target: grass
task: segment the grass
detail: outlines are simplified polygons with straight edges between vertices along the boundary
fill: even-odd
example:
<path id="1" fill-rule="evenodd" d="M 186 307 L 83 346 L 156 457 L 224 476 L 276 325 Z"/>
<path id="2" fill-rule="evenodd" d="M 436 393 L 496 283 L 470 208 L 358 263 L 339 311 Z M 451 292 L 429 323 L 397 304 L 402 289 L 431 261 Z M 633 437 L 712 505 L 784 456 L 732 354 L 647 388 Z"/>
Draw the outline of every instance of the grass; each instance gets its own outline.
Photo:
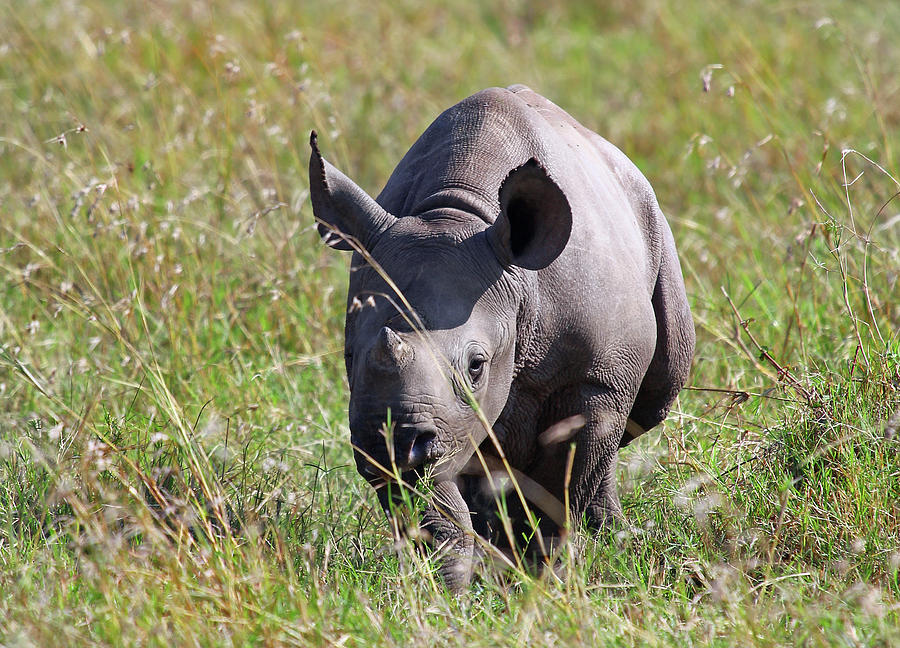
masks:
<path id="1" fill-rule="evenodd" d="M 443 9 L 414 2 L 246 6 L 242 3 L 53 3 L 16 1 L 0 10 L 0 584 L 0 645 L 407 645 L 414 641 L 445 645 L 890 645 L 900 640 L 900 466 L 896 418 L 900 402 L 900 208 L 898 7 L 890 3 L 624 3 L 505 2 L 493 8 L 467 1 Z M 564 577 L 487 571 L 459 601 L 443 593 L 427 560 L 393 543 L 374 497 L 352 468 L 341 352 L 346 258 L 323 248 L 313 230 L 306 177 L 307 133 L 315 127 L 328 157 L 373 194 L 436 113 L 479 88 L 527 82 L 624 150 L 649 177 L 673 226 L 696 319 L 698 342 L 692 378 L 668 421 L 621 455 L 620 491 L 633 532 L 572 539 L 560 561 Z"/>

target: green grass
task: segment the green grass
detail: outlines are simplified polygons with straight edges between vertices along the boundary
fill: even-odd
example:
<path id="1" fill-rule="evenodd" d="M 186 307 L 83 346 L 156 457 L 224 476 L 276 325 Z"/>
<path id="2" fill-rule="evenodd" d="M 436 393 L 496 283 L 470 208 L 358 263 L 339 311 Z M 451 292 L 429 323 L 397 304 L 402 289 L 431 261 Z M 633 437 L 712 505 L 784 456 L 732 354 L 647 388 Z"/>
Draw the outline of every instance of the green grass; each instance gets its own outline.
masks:
<path id="1" fill-rule="evenodd" d="M 900 407 L 900 156 L 899 6 L 892 3 L 663 2 L 454 4 L 288 3 L 67 3 L 20 0 L 0 12 L 0 645 L 408 645 L 414 641 L 440 645 L 890 645 L 900 641 L 900 441 L 890 421 Z M 427 559 L 393 542 L 373 494 L 352 467 L 341 347 L 347 258 L 323 247 L 312 227 L 306 173 L 308 132 L 315 127 L 326 155 L 373 194 L 437 112 L 485 86 L 528 83 L 624 150 L 649 177 L 674 228 L 699 337 L 692 378 L 667 422 L 622 453 L 619 482 L 631 531 L 570 539 L 555 576 L 486 570 L 459 601 L 444 594 Z"/>

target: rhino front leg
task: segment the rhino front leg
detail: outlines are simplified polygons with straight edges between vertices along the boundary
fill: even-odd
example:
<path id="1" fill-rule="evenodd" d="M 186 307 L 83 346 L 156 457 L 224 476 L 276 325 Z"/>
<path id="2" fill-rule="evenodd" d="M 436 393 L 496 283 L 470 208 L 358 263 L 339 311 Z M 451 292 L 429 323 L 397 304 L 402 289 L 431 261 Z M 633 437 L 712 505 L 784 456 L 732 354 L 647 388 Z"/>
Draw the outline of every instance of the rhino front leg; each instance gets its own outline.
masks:
<path id="1" fill-rule="evenodd" d="M 440 574 L 448 589 L 457 592 L 467 586 L 471 578 L 474 547 L 474 535 L 469 509 L 454 481 L 448 480 L 435 483 L 431 501 L 423 514 L 422 528 L 430 534 L 440 567 Z"/>
<path id="2" fill-rule="evenodd" d="M 584 507 L 583 513 L 588 528 L 598 530 L 613 527 L 623 521 L 622 509 L 617 490 L 616 479 L 617 449 L 607 465 L 599 468 L 597 472 L 601 475 L 599 483 Z"/>
<path id="3" fill-rule="evenodd" d="M 623 517 L 616 484 L 616 472 L 619 445 L 627 418 L 624 414 L 619 413 L 601 401 L 606 399 L 593 398 L 585 400 L 583 410 L 588 421 L 577 435 L 570 484 L 570 507 L 573 519 L 578 520 L 583 516 L 589 528 L 598 529 L 609 527 L 622 521 Z"/>

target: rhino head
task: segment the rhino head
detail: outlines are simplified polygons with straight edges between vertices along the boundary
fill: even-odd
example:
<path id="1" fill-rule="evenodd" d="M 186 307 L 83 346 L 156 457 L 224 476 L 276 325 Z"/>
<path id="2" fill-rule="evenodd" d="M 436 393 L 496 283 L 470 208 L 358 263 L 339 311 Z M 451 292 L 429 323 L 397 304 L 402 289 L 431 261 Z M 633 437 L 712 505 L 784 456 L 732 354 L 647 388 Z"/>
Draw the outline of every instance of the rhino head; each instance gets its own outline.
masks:
<path id="1" fill-rule="evenodd" d="M 562 191 L 534 158 L 510 170 L 494 198 L 495 214 L 473 214 L 452 193 L 426 203 L 426 209 L 400 215 L 391 214 L 321 156 L 314 132 L 311 137 L 310 180 L 311 200 L 320 235 L 331 248 L 353 251 L 345 332 L 345 361 L 350 388 L 349 423 L 358 471 L 376 486 L 395 468 L 413 479 L 429 464 L 438 480 L 452 480 L 488 434 L 485 424 L 494 424 L 505 406 L 516 369 L 516 354 L 523 298 L 531 273 L 552 263 L 567 245 L 572 225 L 571 209 Z"/>

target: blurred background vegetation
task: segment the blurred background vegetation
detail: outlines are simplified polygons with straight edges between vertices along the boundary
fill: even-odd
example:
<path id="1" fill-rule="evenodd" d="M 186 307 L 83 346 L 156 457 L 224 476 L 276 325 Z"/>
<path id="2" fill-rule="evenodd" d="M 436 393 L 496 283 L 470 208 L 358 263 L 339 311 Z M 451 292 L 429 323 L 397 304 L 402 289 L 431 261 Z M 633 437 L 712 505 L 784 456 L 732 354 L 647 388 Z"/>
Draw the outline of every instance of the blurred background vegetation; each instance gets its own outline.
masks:
<path id="1" fill-rule="evenodd" d="M 14 0 L 0 8 L 0 642 L 11 645 L 196 643 L 201 644 L 555 644 L 888 645 L 897 640 L 900 599 L 900 476 L 897 433 L 900 423 L 900 181 L 899 4 L 888 2 L 524 2 L 434 4 L 419 2 L 190 3 Z M 668 421 L 621 456 L 622 503 L 636 532 L 595 539 L 576 537 L 560 561 L 566 577 L 486 571 L 463 601 L 447 599 L 423 558 L 392 544 L 373 496 L 351 465 L 341 349 L 347 259 L 324 248 L 313 230 L 306 175 L 309 130 L 316 128 L 328 159 L 375 195 L 405 151 L 440 111 L 485 86 L 527 83 L 622 149 L 649 178 L 673 227 L 697 324 L 698 344 L 692 380 Z"/>

